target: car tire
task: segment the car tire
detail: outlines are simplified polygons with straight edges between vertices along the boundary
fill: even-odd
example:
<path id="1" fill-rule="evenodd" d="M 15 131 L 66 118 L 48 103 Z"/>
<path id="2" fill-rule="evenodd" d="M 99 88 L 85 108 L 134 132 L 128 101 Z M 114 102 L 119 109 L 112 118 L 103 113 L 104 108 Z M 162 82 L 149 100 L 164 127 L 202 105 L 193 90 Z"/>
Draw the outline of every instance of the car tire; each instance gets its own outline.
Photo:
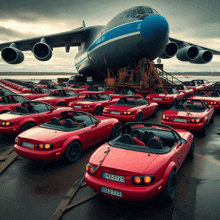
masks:
<path id="1" fill-rule="evenodd" d="M 26 123 L 23 125 L 22 126 L 20 129 L 19 133 L 21 133 L 35 126 L 36 126 L 36 124 L 32 122 L 27 122 L 29 123 Z"/>
<path id="2" fill-rule="evenodd" d="M 138 113 L 137 117 L 136 117 L 135 121 L 140 122 L 142 122 L 143 118 L 143 114 L 142 113 Z"/>
<path id="3" fill-rule="evenodd" d="M 205 122 L 205 124 L 202 130 L 201 131 L 202 136 L 206 136 L 207 134 L 207 122 Z"/>
<path id="4" fill-rule="evenodd" d="M 61 102 L 57 103 L 57 106 L 66 106 L 66 103 L 64 102 Z"/>
<path id="5" fill-rule="evenodd" d="M 93 114 L 96 115 L 101 116 L 103 112 L 103 110 L 101 106 L 97 106 L 99 107 L 95 107 L 97 108 L 95 109 Z"/>
<path id="6" fill-rule="evenodd" d="M 79 141 L 74 141 L 68 145 L 64 153 L 64 157 L 66 162 L 69 163 L 74 163 L 80 158 L 81 154 L 81 145 Z"/>
<path id="7" fill-rule="evenodd" d="M 120 126 L 118 123 L 116 124 L 115 124 L 112 130 L 110 137 L 110 139 L 113 139 L 119 136 L 120 134 L 119 130 Z"/>
<path id="8" fill-rule="evenodd" d="M 166 184 L 162 192 L 162 200 L 164 200 L 166 202 L 172 202 L 174 200 L 176 193 L 177 188 L 176 179 L 176 175 L 174 170 L 171 171 Z"/>
<path id="9" fill-rule="evenodd" d="M 192 160 L 194 157 L 194 141 L 193 141 L 190 147 L 190 150 L 188 151 L 187 158 L 188 160 Z"/>
<path id="10" fill-rule="evenodd" d="M 159 109 L 158 105 L 155 109 L 154 114 L 153 112 L 153 117 L 157 117 L 159 113 Z"/>
<path id="11" fill-rule="evenodd" d="M 211 118 L 210 123 L 214 123 L 214 112 Z"/>

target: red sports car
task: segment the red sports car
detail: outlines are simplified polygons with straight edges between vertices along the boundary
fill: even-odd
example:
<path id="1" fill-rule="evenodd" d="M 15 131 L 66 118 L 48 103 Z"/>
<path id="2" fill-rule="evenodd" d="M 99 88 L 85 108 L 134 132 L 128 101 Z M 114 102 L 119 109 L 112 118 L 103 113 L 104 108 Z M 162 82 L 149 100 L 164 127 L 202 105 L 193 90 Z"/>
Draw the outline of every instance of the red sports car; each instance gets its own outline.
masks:
<path id="1" fill-rule="evenodd" d="M 207 105 L 211 105 L 215 110 L 216 112 L 220 113 L 220 92 L 216 90 L 213 90 L 209 89 L 207 90 L 201 90 L 197 92 L 195 96 L 192 96 L 189 98 L 194 99 L 198 99 L 204 101 Z"/>
<path id="2" fill-rule="evenodd" d="M 151 198 L 160 193 L 168 202 L 173 200 L 175 196 L 177 187 L 176 180 L 176 174 L 186 157 L 192 160 L 194 153 L 194 136 L 189 132 L 178 129 L 174 129 L 168 126 L 143 122 L 138 123 L 130 122 L 121 127 L 122 134 L 116 138 L 98 148 L 91 156 L 86 167 L 85 180 L 88 186 L 106 196 L 121 200 L 132 201 L 143 201 Z"/>
<path id="3" fill-rule="evenodd" d="M 72 109 L 68 107 L 58 108 L 53 107 L 45 103 L 41 102 L 38 102 L 30 101 L 29 102 L 25 102 L 21 104 L 21 107 L 18 107 L 14 110 L 0 115 L 0 133 L 1 135 L 8 134 L 17 134 L 37 125 L 51 121 L 53 117 L 61 117 L 61 112 L 65 110 L 69 110 Z"/>
<path id="4" fill-rule="evenodd" d="M 159 104 L 160 105 L 166 105 L 170 106 L 173 105 L 174 101 L 184 98 L 185 94 L 182 92 L 177 91 L 177 89 L 173 88 L 157 88 L 154 93 L 147 95 L 146 99 L 150 102 L 155 102 Z"/>
<path id="5" fill-rule="evenodd" d="M 101 116 L 94 117 L 88 113 L 77 111 L 65 111 L 61 113 L 62 117 L 60 119 L 56 118 L 53 118 L 52 121 L 33 128 L 18 135 L 16 139 L 16 143 L 14 146 L 15 152 L 21 156 L 26 157 L 33 160 L 45 161 L 49 161 L 61 159 L 61 157 L 65 158 L 69 163 L 73 163 L 80 158 L 81 152 L 82 151 L 106 139 L 110 138 L 114 138 L 118 136 L 119 132 L 120 122 L 116 119 L 108 118 Z"/>
<path id="6" fill-rule="evenodd" d="M 21 106 L 21 103 L 27 102 L 31 101 L 30 100 L 20 95 L 6 95 L 8 96 L 4 96 L 0 97 L 0 114 L 5 113 L 9 111 L 11 111 L 15 109 L 16 109 L 17 106 Z"/>
<path id="7" fill-rule="evenodd" d="M 189 89 L 186 85 L 182 84 L 178 85 L 176 85 L 173 87 L 179 91 L 179 92 L 183 92 L 185 96 L 184 97 L 186 98 L 193 95 L 194 94 L 194 90 L 193 89 Z"/>
<path id="8" fill-rule="evenodd" d="M 205 88 L 205 86 L 197 83 L 198 82 L 191 81 L 187 81 L 182 83 L 187 86 L 189 88 L 194 90 L 194 94 L 195 92 L 196 94 L 197 90 L 201 90 Z"/>
<path id="9" fill-rule="evenodd" d="M 103 116 L 113 117 L 116 118 L 121 121 L 141 121 L 146 118 L 152 115 L 156 117 L 157 116 L 159 112 L 159 108 L 157 103 L 149 103 L 144 97 L 140 96 L 126 96 L 128 97 L 124 97 L 120 98 L 116 104 L 108 106 L 103 110 Z"/>
<path id="10" fill-rule="evenodd" d="M 81 99 L 85 96 L 81 96 L 77 93 L 73 91 L 57 90 L 52 90 L 49 96 L 48 96 L 41 98 L 36 99 L 36 101 L 42 101 L 47 103 L 53 106 L 68 106 L 68 104 L 72 101 L 79 100 L 77 99 Z"/>
<path id="11" fill-rule="evenodd" d="M 161 123 L 164 124 L 177 128 L 183 129 L 191 131 L 201 131 L 201 134 L 205 136 L 207 133 L 207 127 L 209 123 L 213 123 L 214 121 L 214 108 L 211 106 L 207 106 L 203 101 L 194 99 L 184 99 L 177 101 L 172 108 L 164 112 L 163 116 L 162 117 Z"/>
<path id="12" fill-rule="evenodd" d="M 212 83 L 207 80 L 198 79 L 196 80 L 192 80 L 192 82 L 194 82 L 200 85 L 204 86 L 204 89 L 209 88 L 214 84 Z"/>
<path id="13" fill-rule="evenodd" d="M 98 115 L 102 115 L 103 111 L 103 109 L 107 106 L 114 104 L 118 101 L 118 99 L 114 99 L 109 96 L 108 94 L 102 93 L 91 93 L 89 94 L 88 94 L 82 99 L 75 101 L 69 103 L 69 107 L 70 106 L 75 110 L 81 110 L 87 112 L 91 114 Z"/>
<path id="14" fill-rule="evenodd" d="M 85 95 L 92 92 L 92 93 L 96 92 L 98 93 L 100 92 L 108 94 L 115 92 L 113 91 L 115 90 L 111 89 L 108 90 L 103 87 L 103 86 L 91 86 L 86 89 L 86 90 L 79 93 L 81 95 Z"/>
<path id="15" fill-rule="evenodd" d="M 32 90 L 28 93 L 22 94 L 23 96 L 31 100 L 32 100 L 43 97 L 49 96 L 50 92 L 50 90 L 42 88 L 36 88 L 34 89 L 30 89 Z"/>

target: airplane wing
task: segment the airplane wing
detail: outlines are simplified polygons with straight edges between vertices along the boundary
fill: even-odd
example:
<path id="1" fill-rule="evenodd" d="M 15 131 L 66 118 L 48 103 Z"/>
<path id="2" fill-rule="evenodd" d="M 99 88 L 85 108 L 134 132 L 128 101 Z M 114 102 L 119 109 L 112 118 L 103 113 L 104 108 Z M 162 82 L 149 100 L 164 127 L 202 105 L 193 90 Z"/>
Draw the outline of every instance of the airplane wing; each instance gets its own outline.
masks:
<path id="1" fill-rule="evenodd" d="M 182 44 L 182 43 L 186 43 L 190 45 L 191 46 L 195 46 L 200 47 L 204 50 L 209 50 L 210 51 L 215 55 L 220 55 L 220 51 L 218 51 L 208 48 L 198 45 L 194 44 L 184 41 L 178 40 L 179 39 L 169 38 L 171 42 L 173 42 L 177 44 L 178 46 Z"/>
<path id="2" fill-rule="evenodd" d="M 40 42 L 41 39 L 44 38 L 52 48 L 55 47 L 65 47 L 65 45 L 74 46 L 80 46 L 83 41 L 88 37 L 89 33 L 89 28 L 82 27 L 67 32 L 63 32 L 61 33 L 43 36 L 38 37 L 34 38 L 27 39 L 10 42 L 8 42 L 0 44 L 0 51 L 4 48 L 10 46 L 10 44 L 15 43 L 16 43 L 21 51 L 25 51 L 32 50 L 33 46 L 37 43 Z"/>

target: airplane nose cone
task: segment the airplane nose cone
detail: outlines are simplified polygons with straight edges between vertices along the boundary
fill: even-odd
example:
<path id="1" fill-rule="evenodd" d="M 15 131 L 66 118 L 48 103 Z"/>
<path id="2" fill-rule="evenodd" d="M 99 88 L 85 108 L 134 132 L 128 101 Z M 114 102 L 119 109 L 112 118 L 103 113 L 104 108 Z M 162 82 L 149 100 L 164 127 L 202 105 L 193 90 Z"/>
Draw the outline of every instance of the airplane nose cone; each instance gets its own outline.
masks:
<path id="1" fill-rule="evenodd" d="M 143 37 L 144 38 L 149 42 L 162 42 L 167 38 L 169 31 L 169 26 L 167 20 L 162 16 L 158 14 L 153 14 L 155 15 L 150 15 L 144 18 L 141 24 L 140 28 L 140 32 Z"/>

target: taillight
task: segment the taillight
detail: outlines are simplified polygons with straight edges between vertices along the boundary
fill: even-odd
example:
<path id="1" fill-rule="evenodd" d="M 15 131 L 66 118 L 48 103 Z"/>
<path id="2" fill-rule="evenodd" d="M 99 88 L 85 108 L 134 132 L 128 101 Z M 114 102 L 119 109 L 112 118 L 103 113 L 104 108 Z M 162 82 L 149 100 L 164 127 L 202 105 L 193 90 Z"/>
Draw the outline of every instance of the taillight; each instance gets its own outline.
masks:
<path id="1" fill-rule="evenodd" d="M 169 97 L 165 97 L 165 100 L 171 100 L 171 98 Z"/>
<path id="2" fill-rule="evenodd" d="M 81 107 L 86 108 L 91 108 L 91 105 L 84 105 Z"/>
<path id="3" fill-rule="evenodd" d="M 214 102 L 210 102 L 211 105 L 217 105 L 219 103 L 215 101 Z"/>
<path id="4" fill-rule="evenodd" d="M 154 182 L 155 178 L 154 175 L 142 175 L 138 176 L 133 176 L 131 179 L 133 183 L 133 184 L 138 185 L 146 185 Z"/>
<path id="5" fill-rule="evenodd" d="M 125 111 L 121 113 L 124 115 L 131 115 L 133 113 L 130 111 Z"/>
<path id="6" fill-rule="evenodd" d="M 95 175 L 95 167 L 94 167 L 88 163 L 86 166 L 86 170 L 89 174 L 94 175 Z"/>
<path id="7" fill-rule="evenodd" d="M 151 99 L 151 97 L 146 97 L 146 99 Z"/>
<path id="8" fill-rule="evenodd" d="M 53 144 L 45 143 L 40 143 L 42 144 L 38 144 L 38 148 L 41 150 L 49 150 L 53 148 Z"/>
<path id="9" fill-rule="evenodd" d="M 17 136 L 15 139 L 15 143 L 18 144 L 19 144 L 19 138 Z"/>
<path id="10" fill-rule="evenodd" d="M 163 120 L 165 120 L 169 121 L 170 119 L 170 117 L 168 116 L 163 115 L 162 119 L 163 117 Z"/>
<path id="11" fill-rule="evenodd" d="M 202 120 L 197 118 L 194 118 L 190 119 L 190 122 L 193 123 L 200 123 L 201 121 Z"/>
<path id="12" fill-rule="evenodd" d="M 10 126 L 12 125 L 12 122 L 6 121 L 2 122 L 1 121 L 1 126 L 7 126 L 5 127 Z"/>

